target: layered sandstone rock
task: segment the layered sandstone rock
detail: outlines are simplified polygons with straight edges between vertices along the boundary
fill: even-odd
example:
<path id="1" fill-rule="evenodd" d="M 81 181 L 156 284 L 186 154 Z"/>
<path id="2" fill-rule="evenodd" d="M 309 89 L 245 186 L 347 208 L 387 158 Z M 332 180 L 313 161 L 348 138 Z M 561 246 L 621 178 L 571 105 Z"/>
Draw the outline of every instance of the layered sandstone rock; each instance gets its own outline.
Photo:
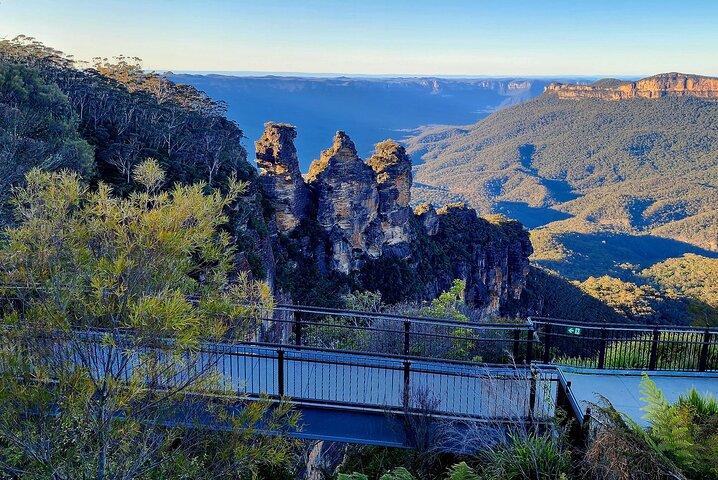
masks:
<path id="1" fill-rule="evenodd" d="M 678 73 L 668 73 L 657 75 L 632 82 L 623 81 L 612 79 L 603 80 L 589 85 L 580 85 L 553 83 L 545 88 L 545 92 L 556 94 L 559 98 L 568 99 L 597 98 L 613 101 L 635 98 L 644 98 L 653 99 L 668 96 L 688 96 L 709 99 L 718 99 L 718 78 Z"/>
<path id="2" fill-rule="evenodd" d="M 296 136 L 296 129 L 290 125 L 270 122 L 265 125 L 264 135 L 255 143 L 256 151 L 256 160 L 260 171 L 259 178 L 265 192 L 275 209 L 275 218 L 278 230 L 288 232 L 297 227 L 307 216 L 307 209 L 309 205 L 309 192 L 301 175 L 294 140 Z"/>
<path id="3" fill-rule="evenodd" d="M 282 270 L 287 272 L 297 261 L 296 254 L 317 265 L 321 271 L 333 270 L 347 274 L 358 271 L 360 279 L 367 270 L 382 275 L 387 269 L 415 290 L 415 299 L 431 299 L 449 288 L 455 279 L 466 280 L 466 302 L 488 314 L 498 314 L 511 300 L 520 298 L 528 273 L 528 258 L 532 251 L 528 235 L 520 223 L 501 219 L 484 219 L 463 204 L 451 204 L 437 210 L 430 204 L 421 204 L 413 213 L 410 207 L 411 161 L 402 146 L 390 140 L 379 143 L 373 156 L 365 163 L 357 154 L 354 144 L 344 132 L 337 132 L 332 146 L 311 167 L 305 182 L 300 175 L 293 142 L 296 132 L 292 126 L 271 123 L 256 146 L 262 181 L 275 208 L 275 219 L 278 228 L 293 228 L 304 223 L 308 228 L 293 236 L 294 248 L 282 251 L 277 257 L 286 264 Z"/>
<path id="4" fill-rule="evenodd" d="M 376 152 L 366 163 L 375 171 L 379 198 L 379 206 L 378 210 L 383 238 L 384 250 L 391 248 L 396 256 L 408 256 L 408 246 L 412 236 L 411 221 L 412 211 L 410 207 L 412 177 L 411 168 L 411 161 L 404 148 L 393 140 L 387 140 L 376 145 Z"/>
<path id="5" fill-rule="evenodd" d="M 423 226 L 426 234 L 433 237 L 438 232 L 439 220 L 435 207 L 430 202 L 423 202 L 414 209 L 414 213 L 418 218 Z"/>
<path id="6" fill-rule="evenodd" d="M 382 235 L 378 209 L 379 205 L 379 195 L 374 171 L 358 157 L 353 141 L 343 131 L 337 131 L 332 147 L 323 152 L 319 160 L 313 163 L 307 176 L 308 185 L 315 191 L 317 200 L 317 221 L 324 230 L 330 233 L 333 255 L 333 268 L 344 273 L 358 269 L 361 265 L 362 257 L 377 258 L 381 253 Z"/>
<path id="7" fill-rule="evenodd" d="M 450 251 L 451 277 L 466 280 L 465 302 L 482 310 L 489 315 L 499 314 L 504 306 L 511 300 L 518 300 L 525 285 L 529 270 L 529 256 L 534 252 L 528 234 L 519 222 L 497 217 L 488 220 L 477 215 L 476 211 L 461 203 L 447 205 L 437 210 L 438 224 L 434 238 L 438 244 L 458 244 L 464 247 L 459 251 Z"/>

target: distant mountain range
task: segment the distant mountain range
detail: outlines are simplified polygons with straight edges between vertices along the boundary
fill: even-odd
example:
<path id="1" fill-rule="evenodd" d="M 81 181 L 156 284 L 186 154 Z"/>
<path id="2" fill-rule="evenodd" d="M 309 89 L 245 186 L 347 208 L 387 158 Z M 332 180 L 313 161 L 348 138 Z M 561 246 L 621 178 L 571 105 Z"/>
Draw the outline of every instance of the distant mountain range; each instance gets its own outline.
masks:
<path id="1" fill-rule="evenodd" d="M 353 77 L 247 76 L 180 74 L 171 74 L 167 76 L 175 82 L 189 84 L 228 104 L 228 117 L 238 122 L 247 137 L 246 143 L 249 151 L 253 151 L 253 144 L 262 134 L 264 123 L 270 121 L 290 123 L 297 127 L 298 135 L 296 141 L 301 170 L 306 172 L 312 160 L 317 159 L 337 130 L 343 130 L 350 134 L 361 156 L 368 157 L 376 143 L 388 138 L 401 139 L 415 133 L 417 128 L 430 125 L 452 125 L 474 123 L 499 109 L 523 102 L 541 94 L 550 83 L 557 81 L 571 81 L 571 79 L 481 78 L 415 78 Z"/>
<path id="2" fill-rule="evenodd" d="M 590 85 L 551 84 L 541 96 L 497 112 L 470 126 L 427 129 L 407 141 L 411 155 L 423 163 L 415 168 L 414 199 L 440 204 L 449 201 L 465 201 L 484 213 L 501 212 L 534 229 L 535 260 L 579 281 L 591 275 L 608 273 L 625 278 L 657 261 L 690 252 L 713 256 L 718 246 L 718 97 L 718 79 L 693 75 L 670 73 L 635 81 L 603 80 Z"/>

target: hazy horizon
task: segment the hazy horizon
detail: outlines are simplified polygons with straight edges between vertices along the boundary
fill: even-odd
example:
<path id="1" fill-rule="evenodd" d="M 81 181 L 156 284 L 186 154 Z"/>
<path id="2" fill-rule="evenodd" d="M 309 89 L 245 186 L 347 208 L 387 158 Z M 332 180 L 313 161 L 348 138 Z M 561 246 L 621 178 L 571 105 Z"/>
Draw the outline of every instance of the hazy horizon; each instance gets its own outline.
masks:
<path id="1" fill-rule="evenodd" d="M 695 1 L 688 8 L 676 9 L 673 2 L 658 0 L 649 3 L 612 0 L 592 3 L 561 0 L 546 2 L 518 1 L 509 4 L 497 2 L 408 0 L 348 2 L 275 0 L 267 2 L 212 0 L 197 2 L 189 0 L 110 0 L 91 2 L 80 0 L 1 0 L 0 5 L 0 29 L 8 39 L 23 33 L 82 60 L 123 55 L 142 58 L 144 69 L 198 72 L 338 72 L 343 75 L 506 77 L 592 77 L 617 76 L 638 77 L 673 71 L 712 76 L 718 75 L 718 36 L 713 34 L 718 2 Z"/>
<path id="2" fill-rule="evenodd" d="M 249 77 L 286 77 L 309 78 L 350 78 L 385 79 L 398 78 L 414 79 L 431 78 L 456 80 L 489 79 L 501 80 L 506 79 L 527 79 L 531 80 L 564 79 L 598 80 L 605 78 L 616 78 L 628 80 L 634 80 L 666 72 L 657 72 L 640 75 L 609 74 L 595 75 L 569 74 L 539 75 L 479 74 L 443 74 L 439 73 L 431 74 L 383 73 L 379 74 L 363 73 L 329 72 L 277 71 L 247 71 L 239 70 L 235 71 L 209 70 L 187 70 L 155 69 L 154 71 L 160 73 L 171 73 L 177 75 L 207 75 Z M 694 72 L 679 72 L 685 73 L 701 75 Z"/>

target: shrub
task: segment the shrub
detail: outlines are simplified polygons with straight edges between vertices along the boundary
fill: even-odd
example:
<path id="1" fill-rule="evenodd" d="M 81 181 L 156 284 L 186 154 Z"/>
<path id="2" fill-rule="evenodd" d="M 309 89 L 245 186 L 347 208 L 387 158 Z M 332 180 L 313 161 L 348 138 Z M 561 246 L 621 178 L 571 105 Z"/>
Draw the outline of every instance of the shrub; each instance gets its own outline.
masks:
<path id="1" fill-rule="evenodd" d="M 479 457 L 482 462 L 481 478 L 500 480 L 547 480 L 567 478 L 572 466 L 569 452 L 561 445 L 561 439 L 549 432 L 542 435 L 532 433 L 527 435 L 510 434 L 508 441 L 497 446 L 480 453 Z"/>
<path id="2" fill-rule="evenodd" d="M 453 466 L 449 469 L 448 474 L 447 480 L 480 480 L 480 478 L 472 468 L 468 466 L 464 461 Z"/>
<path id="3" fill-rule="evenodd" d="M 381 476 L 379 480 L 416 480 L 414 476 L 407 470 L 403 467 L 398 467 L 390 472 Z"/>
<path id="4" fill-rule="evenodd" d="M 602 397 L 599 404 L 592 405 L 592 420 L 596 426 L 590 433 L 587 448 L 583 457 L 582 470 L 584 477 L 599 480 L 663 480 L 684 478 L 677 467 L 661 451 L 646 431 L 625 415 L 617 411 L 609 401 Z"/>
<path id="5" fill-rule="evenodd" d="M 646 413 L 645 417 L 650 423 L 649 434 L 659 450 L 669 458 L 691 479 L 715 479 L 718 475 L 718 401 L 712 396 L 702 396 L 694 389 L 682 396 L 673 404 L 668 401 L 663 393 L 648 376 L 644 376 L 641 385 L 642 400 L 647 403 L 643 409 Z"/>

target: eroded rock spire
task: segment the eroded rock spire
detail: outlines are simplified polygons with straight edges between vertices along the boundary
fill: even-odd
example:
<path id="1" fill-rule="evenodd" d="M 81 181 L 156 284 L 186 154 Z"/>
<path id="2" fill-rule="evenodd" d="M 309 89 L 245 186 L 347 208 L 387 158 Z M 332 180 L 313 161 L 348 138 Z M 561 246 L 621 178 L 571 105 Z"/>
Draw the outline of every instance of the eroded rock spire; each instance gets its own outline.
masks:
<path id="1" fill-rule="evenodd" d="M 309 202 L 309 191 L 301 175 L 294 140 L 296 136 L 296 130 L 292 125 L 270 122 L 265 124 L 265 130 L 263 136 L 255 143 L 256 151 L 256 159 L 260 172 L 260 179 L 265 192 L 275 208 L 275 218 L 278 228 L 282 231 L 291 231 L 306 219 Z"/>
<path id="2" fill-rule="evenodd" d="M 324 230 L 330 232 L 333 268 L 345 273 L 358 268 L 364 254 L 373 259 L 381 255 L 381 232 L 378 217 L 379 196 L 374 171 L 360 159 L 350 138 L 342 131 L 337 131 L 332 147 L 323 152 L 319 160 L 313 163 L 307 176 L 308 185 L 315 191 L 317 200 L 317 221 Z"/>

